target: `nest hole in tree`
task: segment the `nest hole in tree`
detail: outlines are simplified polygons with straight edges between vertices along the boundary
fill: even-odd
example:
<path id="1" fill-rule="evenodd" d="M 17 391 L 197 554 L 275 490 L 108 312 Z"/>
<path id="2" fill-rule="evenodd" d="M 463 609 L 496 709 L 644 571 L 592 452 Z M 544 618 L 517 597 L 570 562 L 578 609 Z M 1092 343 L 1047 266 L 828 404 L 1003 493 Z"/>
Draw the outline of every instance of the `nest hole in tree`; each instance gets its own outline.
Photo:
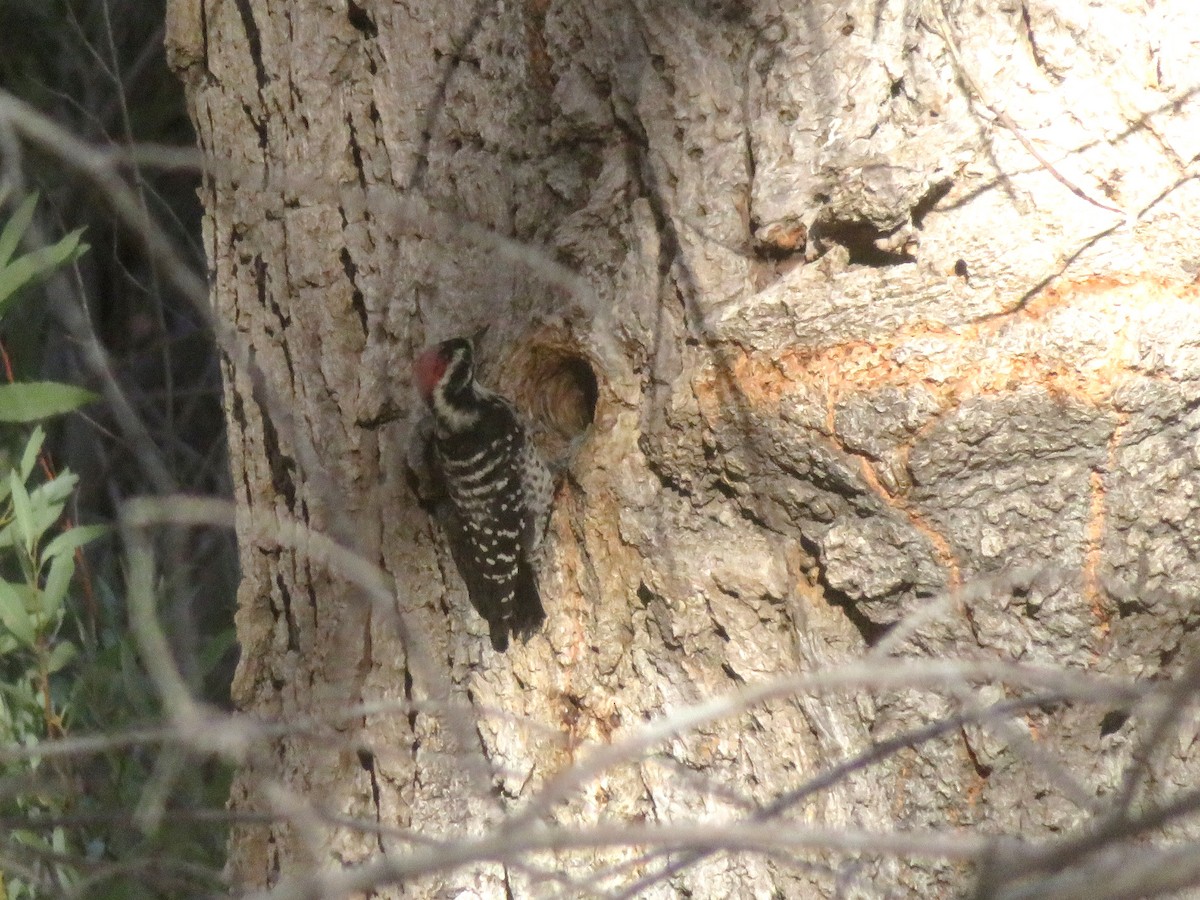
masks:
<path id="1" fill-rule="evenodd" d="M 554 455 L 564 450 L 590 427 L 594 419 L 599 395 L 599 384 L 591 361 L 577 348 L 562 342 L 534 344 L 520 361 L 516 375 L 519 382 L 518 393 L 528 411 L 544 432 L 543 437 L 552 446 L 547 448 Z"/>

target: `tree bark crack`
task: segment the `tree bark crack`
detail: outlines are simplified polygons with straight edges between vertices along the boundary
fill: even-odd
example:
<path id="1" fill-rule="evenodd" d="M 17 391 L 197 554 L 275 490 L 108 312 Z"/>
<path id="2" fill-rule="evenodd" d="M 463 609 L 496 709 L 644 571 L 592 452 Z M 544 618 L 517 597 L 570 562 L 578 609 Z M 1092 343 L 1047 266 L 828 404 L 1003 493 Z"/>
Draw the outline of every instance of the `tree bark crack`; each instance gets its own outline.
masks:
<path id="1" fill-rule="evenodd" d="M 280 447 L 278 434 L 266 408 L 260 408 L 261 422 L 264 446 L 263 451 L 270 469 L 272 489 L 276 495 L 282 497 L 288 510 L 295 510 L 297 497 L 293 474 L 296 470 L 296 464 L 293 458 L 283 453 Z"/>
<path id="2" fill-rule="evenodd" d="M 283 607 L 282 611 L 285 619 L 287 635 L 287 648 L 291 651 L 299 652 L 300 648 L 298 625 L 295 618 L 291 600 L 291 594 L 287 584 L 280 573 L 276 573 L 275 581 Z"/>
<path id="3" fill-rule="evenodd" d="M 363 292 L 359 286 L 357 280 L 358 270 L 347 247 L 343 247 L 340 254 L 340 259 L 345 274 L 352 288 L 352 307 L 358 318 L 364 337 L 369 335 L 368 315 Z M 344 210 L 340 210 L 345 225 L 345 217 Z"/>

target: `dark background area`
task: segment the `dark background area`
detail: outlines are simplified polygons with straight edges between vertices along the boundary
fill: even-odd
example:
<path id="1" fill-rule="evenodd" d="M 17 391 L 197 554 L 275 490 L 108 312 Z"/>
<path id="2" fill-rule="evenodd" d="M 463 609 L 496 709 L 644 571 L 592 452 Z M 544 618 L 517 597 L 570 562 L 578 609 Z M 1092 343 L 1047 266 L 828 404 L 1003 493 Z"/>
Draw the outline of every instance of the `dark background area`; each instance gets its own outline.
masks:
<path id="1" fill-rule="evenodd" d="M 218 353 L 198 314 L 146 257 L 138 240 L 117 223 L 99 187 L 52 152 L 35 150 L 0 124 L 0 226 L 31 191 L 41 197 L 22 250 L 31 252 L 82 226 L 89 250 L 78 260 L 24 291 L 0 323 L 0 340 L 8 365 L 0 378 L 60 381 L 100 391 L 107 378 L 115 382 L 146 429 L 139 441 L 103 401 L 46 422 L 44 461 L 54 472 L 69 469 L 81 476 L 66 524 L 114 523 L 124 500 L 165 492 L 143 463 L 155 454 L 174 483 L 171 492 L 228 498 L 230 491 Z M 5 860 L 39 861 L 44 878 L 36 896 L 191 897 L 220 889 L 230 767 L 167 745 L 131 745 L 32 769 L 32 783 L 0 794 L 0 833 L 27 829 L 32 845 L 18 836 L 0 839 L 0 896 L 27 897 Z M 125 155 L 131 145 L 195 146 L 181 87 L 167 66 L 163 44 L 165 0 L 0 0 L 0 89 L 24 101 L 89 147 Z M 46 738 L 115 733 L 163 722 L 164 713 L 129 634 L 122 547 L 116 535 L 90 544 L 78 569 L 61 635 L 79 647 L 79 657 L 54 679 L 55 707 L 63 712 L 60 734 L 48 710 Z M 160 615 L 183 672 L 202 701 L 226 706 L 236 654 L 232 616 L 238 576 L 236 545 L 230 532 L 182 528 L 159 536 Z M 155 166 L 152 151 L 144 163 L 122 162 L 117 169 L 159 229 L 202 277 L 206 267 L 200 237 L 199 170 Z M 30 428 L 0 425 L 7 453 L 24 444 Z M 0 686 L 18 675 L 0 664 Z"/>
<path id="2" fill-rule="evenodd" d="M 35 189 L 40 194 L 39 223 L 46 241 L 82 226 L 91 251 L 41 290 L 48 296 L 26 298 L 0 331 L 18 377 L 60 380 L 97 389 L 98 377 L 78 353 L 78 337 L 67 331 L 56 312 L 65 302 L 86 308 L 96 334 L 108 354 L 112 374 L 140 416 L 180 491 L 208 495 L 229 495 L 220 375 L 215 347 L 194 309 L 146 260 L 135 240 L 115 222 L 96 188 L 51 157 L 22 148 L 19 160 L 5 159 L 3 174 L 16 195 Z M 0 5 L 0 87 L 25 100 L 79 138 L 95 146 L 147 143 L 191 147 L 195 142 L 181 87 L 167 66 L 163 46 L 164 0 L 4 0 Z M 80 474 L 77 520 L 110 522 L 121 500 L 155 491 L 117 424 L 101 405 L 55 423 L 48 446 L 56 464 Z M 237 553 L 229 536 L 195 533 L 186 542 L 189 597 L 175 596 L 170 614 L 177 623 L 190 622 L 207 634 L 231 627 Z M 127 167 L 123 168 L 152 217 L 201 273 L 205 262 L 200 240 L 199 172 Z M 229 665 L 207 685 L 209 697 L 220 699 L 227 690 Z M 176 633 L 181 650 L 196 642 Z M 102 573 L 111 569 L 102 557 L 93 561 Z M 184 670 L 195 670 L 195 663 L 184 659 Z"/>

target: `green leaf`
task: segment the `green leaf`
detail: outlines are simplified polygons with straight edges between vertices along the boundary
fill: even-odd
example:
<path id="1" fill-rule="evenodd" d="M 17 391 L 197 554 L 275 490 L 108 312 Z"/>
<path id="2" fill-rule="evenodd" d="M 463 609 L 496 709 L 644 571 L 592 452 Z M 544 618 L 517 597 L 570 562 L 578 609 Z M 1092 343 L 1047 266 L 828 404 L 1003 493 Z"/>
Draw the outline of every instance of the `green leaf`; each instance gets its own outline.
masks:
<path id="1" fill-rule="evenodd" d="M 42 612 L 47 622 L 56 623 L 60 611 L 75 570 L 75 562 L 72 555 L 61 555 L 54 558 L 50 566 L 50 571 L 41 595 L 42 605 Z"/>
<path id="2" fill-rule="evenodd" d="M 73 556 L 75 550 L 89 542 L 106 535 L 111 531 L 111 527 L 106 525 L 91 525 L 72 528 L 58 535 L 50 541 L 41 554 L 43 561 L 50 560 L 60 555 Z"/>
<path id="3" fill-rule="evenodd" d="M 10 471 L 9 485 L 11 494 L 17 535 L 22 540 L 27 551 L 31 554 L 36 536 L 34 528 L 34 517 L 29 495 L 18 473 L 14 471 Z"/>
<path id="4" fill-rule="evenodd" d="M 87 247 L 81 243 L 82 228 L 68 234 L 54 245 L 39 249 L 16 258 L 0 269 L 0 316 L 2 316 L 19 290 L 31 281 L 42 276 L 86 251 Z"/>
<path id="5" fill-rule="evenodd" d="M 36 644 L 36 634 L 34 624 L 25 607 L 25 601 L 18 587 L 4 580 L 0 580 L 0 622 L 22 643 L 31 648 Z"/>
<path id="6" fill-rule="evenodd" d="M 0 422 L 31 422 L 74 410 L 100 398 L 95 393 L 73 385 L 51 382 L 25 382 L 20 383 L 0 385 Z"/>
<path id="7" fill-rule="evenodd" d="M 36 506 L 39 503 L 56 503 L 61 504 L 72 494 L 80 478 L 69 469 L 64 468 L 55 478 L 40 485 L 29 493 Z"/>
<path id="8" fill-rule="evenodd" d="M 31 435 L 23 451 L 20 472 L 23 483 L 28 481 L 35 465 L 45 438 L 45 432 L 39 424 Z"/>
<path id="9" fill-rule="evenodd" d="M 6 266 L 14 253 L 32 220 L 33 213 L 38 200 L 38 194 L 34 192 L 27 196 L 6 224 L 0 235 L 0 267 Z"/>
<path id="10" fill-rule="evenodd" d="M 60 516 L 67 500 L 73 491 L 78 481 L 78 476 L 65 469 L 55 479 L 39 486 L 27 494 L 27 500 L 32 511 L 31 529 L 36 543 L 44 533 Z M 19 518 L 0 530 L 0 548 L 14 546 L 26 537 Z M 8 484 L 11 489 L 15 479 L 16 472 L 12 472 Z M 32 544 L 26 545 L 32 556 Z M 14 495 L 14 511 L 18 501 Z M 25 488 L 21 485 L 22 493 Z"/>
<path id="11" fill-rule="evenodd" d="M 53 674 L 61 670 L 78 656 L 78 650 L 74 644 L 64 639 L 56 644 L 49 655 L 48 664 L 49 673 Z"/>
<path id="12" fill-rule="evenodd" d="M 30 846 L 36 847 L 46 850 L 50 849 L 44 837 L 37 833 L 28 829 L 20 828 L 16 828 L 11 833 L 17 842 Z"/>

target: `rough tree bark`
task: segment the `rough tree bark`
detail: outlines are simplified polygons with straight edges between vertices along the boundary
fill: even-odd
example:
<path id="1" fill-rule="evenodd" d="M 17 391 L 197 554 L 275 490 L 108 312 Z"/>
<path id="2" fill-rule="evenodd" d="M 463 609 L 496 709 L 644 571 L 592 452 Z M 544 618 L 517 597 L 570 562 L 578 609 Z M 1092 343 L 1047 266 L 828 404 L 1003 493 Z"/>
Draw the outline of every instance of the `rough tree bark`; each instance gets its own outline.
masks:
<path id="1" fill-rule="evenodd" d="M 1138 678 L 1165 678 L 1195 653 L 1200 353 L 1197 314 L 1200 21 L 1189 2 L 783 0 L 290 0 L 173 0 L 167 40 L 213 169 L 203 195 L 214 304 L 248 351 L 227 355 L 227 405 L 241 544 L 239 708 L 276 720 L 325 719 L 371 701 L 398 703 L 289 735 L 246 762 L 233 790 L 232 809 L 280 819 L 238 829 L 231 846 L 231 878 L 256 886 L 411 849 L 394 828 L 441 840 L 488 833 L 579 757 L 676 708 L 785 675 L 824 671 L 860 657 L 895 623 L 952 587 L 971 586 L 892 651 L 911 658 L 1014 660 Z M 495 655 L 439 540 L 399 477 L 412 391 L 408 365 L 423 344 L 485 325 L 483 375 L 535 416 L 553 453 L 582 435 L 556 505 L 543 588 L 549 619 L 539 635 Z M 1020 710 L 1003 723 L 961 726 L 839 779 L 781 813 L 794 822 L 877 830 L 963 827 L 1036 839 L 1089 822 L 1119 788 L 1146 724 L 1127 709 L 1057 702 Z M 745 816 L 872 743 L 1022 689 L 949 682 L 937 690 L 855 690 L 779 697 L 657 743 L 643 758 L 607 769 L 541 817 L 548 823 L 723 822 Z M 932 894 L 962 890 L 977 869 L 959 858 L 811 851 L 704 855 L 646 890 L 645 897 Z M 473 864 L 383 888 L 413 896 L 530 896 L 564 875 L 616 891 L 658 871 L 663 860 L 630 846 Z M 342 579 L 246 525 L 249 510 L 296 518 L 348 545 L 396 577 L 398 617 L 383 615 Z M 1140 805 L 1198 777 L 1192 719 L 1156 758 Z"/>

